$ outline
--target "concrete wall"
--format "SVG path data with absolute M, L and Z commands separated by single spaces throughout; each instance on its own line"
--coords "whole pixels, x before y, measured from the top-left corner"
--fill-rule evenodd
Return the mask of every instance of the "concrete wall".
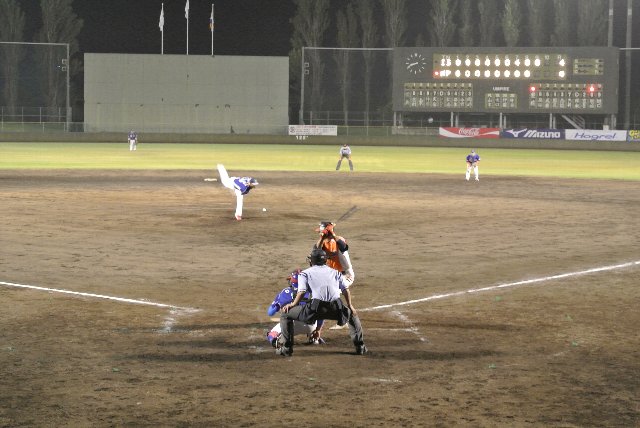
M 141 132 L 212 133 L 229 133 L 232 126 L 236 133 L 279 133 L 289 124 L 288 113 L 289 68 L 288 57 L 174 55 L 84 54 L 85 94 L 84 116 L 86 132 L 125 132 L 132 129 Z

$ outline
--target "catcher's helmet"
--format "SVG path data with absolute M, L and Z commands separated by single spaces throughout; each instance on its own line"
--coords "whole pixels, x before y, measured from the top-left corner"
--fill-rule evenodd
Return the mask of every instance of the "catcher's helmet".
M 298 289 L 298 276 L 301 271 L 302 270 L 298 269 L 297 270 L 289 274 L 287 278 L 288 281 L 291 288 L 292 287 L 296 292 Z
M 321 249 L 313 249 L 310 254 L 308 258 L 311 265 L 325 265 L 327 261 L 327 255 L 325 251 Z

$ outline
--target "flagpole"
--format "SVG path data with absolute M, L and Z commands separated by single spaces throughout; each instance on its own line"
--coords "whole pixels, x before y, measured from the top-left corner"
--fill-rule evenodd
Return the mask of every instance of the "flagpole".
M 161 55 L 163 55 L 164 47 L 164 28 L 163 30 L 164 24 L 164 3 L 162 3 L 162 7 L 161 12 L 159 24 L 161 32 Z
M 186 55 L 190 54 L 189 53 L 189 0 L 186 0 L 185 11 L 185 16 L 187 21 L 187 25 L 186 48 Z
M 211 55 L 213 58 L 214 54 L 214 28 L 215 24 L 214 15 L 214 5 L 212 2 L 211 19 L 210 26 L 212 27 L 210 28 L 211 34 Z

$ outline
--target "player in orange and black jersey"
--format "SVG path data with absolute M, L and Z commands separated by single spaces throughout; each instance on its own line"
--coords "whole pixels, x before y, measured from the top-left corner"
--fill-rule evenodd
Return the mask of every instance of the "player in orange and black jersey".
M 355 278 L 355 274 L 351 263 L 348 251 L 349 247 L 345 238 L 335 234 L 334 230 L 335 224 L 329 221 L 322 221 L 316 230 L 319 234 L 319 239 L 313 247 L 323 249 L 327 255 L 327 266 L 339 271 L 344 275 L 345 280 L 350 287 L 353 283 Z

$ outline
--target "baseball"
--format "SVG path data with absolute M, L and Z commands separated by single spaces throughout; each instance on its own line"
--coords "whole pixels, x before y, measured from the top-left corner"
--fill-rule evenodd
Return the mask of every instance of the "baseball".
M 262 211 L 265 212 L 268 210 L 266 208 L 262 208 Z

